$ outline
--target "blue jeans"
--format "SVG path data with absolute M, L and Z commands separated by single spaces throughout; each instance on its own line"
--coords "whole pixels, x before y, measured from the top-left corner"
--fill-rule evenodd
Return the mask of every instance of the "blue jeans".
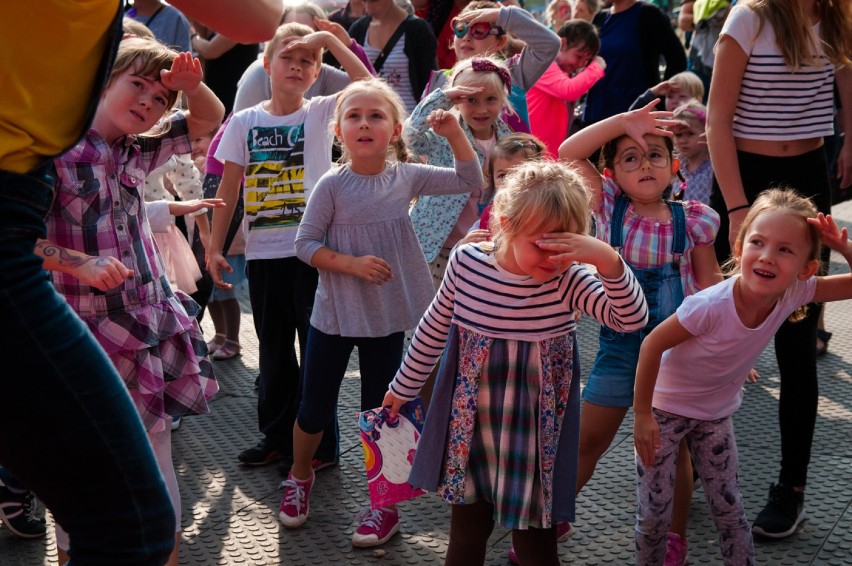
M 37 494 L 71 536 L 70 564 L 139 565 L 163 565 L 174 546 L 175 520 L 170 499 L 143 427 L 123 382 L 92 334 L 55 291 L 34 250 L 36 239 L 45 236 L 44 218 L 53 200 L 53 179 L 43 174 L 23 175 L 0 171 L 0 352 L 5 366 L 0 379 L 0 463 Z

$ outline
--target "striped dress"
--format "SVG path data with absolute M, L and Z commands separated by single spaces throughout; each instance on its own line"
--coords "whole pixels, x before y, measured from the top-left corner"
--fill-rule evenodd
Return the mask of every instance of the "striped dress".
M 578 310 L 619 331 L 638 330 L 647 322 L 647 307 L 643 294 L 627 266 L 617 280 L 598 279 L 582 265 L 574 264 L 566 272 L 544 283 L 505 271 L 485 245 L 471 244 L 459 248 L 451 258 L 441 289 L 418 326 L 405 359 L 390 387 L 395 396 L 407 400 L 415 397 L 438 360 L 444 355 L 409 483 L 417 487 L 438 492 L 444 500 L 457 505 L 484 500 L 494 505 L 494 520 L 509 529 L 548 528 L 556 521 L 573 520 L 574 484 L 562 471 L 571 469 L 563 460 L 571 459 L 576 474 L 577 427 L 563 434 L 563 424 L 575 418 L 578 405 L 571 400 L 579 389 L 575 379 L 574 312 Z

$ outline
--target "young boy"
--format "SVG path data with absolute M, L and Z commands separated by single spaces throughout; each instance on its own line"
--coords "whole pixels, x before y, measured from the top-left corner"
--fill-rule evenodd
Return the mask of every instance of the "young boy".
M 656 98 L 662 99 L 661 105 L 667 111 L 672 111 L 690 100 L 694 100 L 700 103 L 704 96 L 704 85 L 700 77 L 691 71 L 683 71 L 647 90 L 637 98 L 631 106 L 630 110 L 642 108 Z
M 300 372 L 294 345 L 297 332 L 301 348 L 305 346 L 309 316 L 318 278 L 318 271 L 297 259 L 294 246 L 296 233 L 309 193 L 320 176 L 331 168 L 332 133 L 329 127 L 337 96 L 316 97 L 306 101 L 303 96 L 318 77 L 324 47 L 331 52 L 353 80 L 370 77 L 368 70 L 353 53 L 329 32 L 315 32 L 304 24 L 290 23 L 279 27 L 264 53 L 264 67 L 271 78 L 272 99 L 236 113 L 226 128 L 214 157 L 224 163 L 223 177 L 217 195 L 227 203 L 226 207 L 214 212 L 209 261 L 210 273 L 217 288 L 226 289 L 232 287 L 222 281 L 222 270 L 232 271 L 221 252 L 242 180 L 245 175 L 244 197 L 247 231 L 245 252 L 250 296 L 259 343 L 259 367 L 258 422 L 263 438 L 258 445 L 241 453 L 238 458 L 244 465 L 264 465 L 283 458 L 292 463 L 293 427 L 300 397 Z M 328 442 L 320 446 L 314 465 L 315 469 L 336 463 L 336 433 L 326 430 Z
M 601 44 L 595 27 L 585 20 L 569 20 L 557 32 L 561 42 L 560 49 L 555 60 L 527 93 L 527 102 L 532 133 L 544 142 L 551 156 L 556 158 L 559 146 L 567 137 L 573 113 L 573 103 L 579 99 L 599 80 L 604 76 L 605 63 L 602 58 L 596 56 Z

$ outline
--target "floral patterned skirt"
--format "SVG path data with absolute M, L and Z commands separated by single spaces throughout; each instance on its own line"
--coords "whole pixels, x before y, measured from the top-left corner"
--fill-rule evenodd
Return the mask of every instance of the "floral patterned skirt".
M 549 528 L 552 524 L 553 467 L 573 372 L 573 340 L 571 335 L 534 342 L 492 339 L 462 328 L 459 332 L 459 363 L 451 409 L 446 456 L 438 490 L 444 499 L 453 503 L 490 502 L 494 507 L 494 520 L 502 526 L 514 529 Z

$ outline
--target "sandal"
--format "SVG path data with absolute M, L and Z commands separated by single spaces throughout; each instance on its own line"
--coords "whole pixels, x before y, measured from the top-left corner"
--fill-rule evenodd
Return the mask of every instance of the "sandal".
M 225 339 L 225 335 L 216 333 L 212 339 L 207 342 L 208 354 L 211 355 L 220 349 L 224 344 Z
M 818 341 L 816 349 L 816 355 L 821 356 L 825 354 L 828 350 L 829 342 L 833 334 L 823 329 L 817 329 L 817 335 Z M 823 343 L 820 347 L 819 342 Z
M 240 355 L 241 347 L 239 343 L 232 340 L 226 339 L 222 345 L 211 355 L 211 358 L 215 360 L 227 360 Z

